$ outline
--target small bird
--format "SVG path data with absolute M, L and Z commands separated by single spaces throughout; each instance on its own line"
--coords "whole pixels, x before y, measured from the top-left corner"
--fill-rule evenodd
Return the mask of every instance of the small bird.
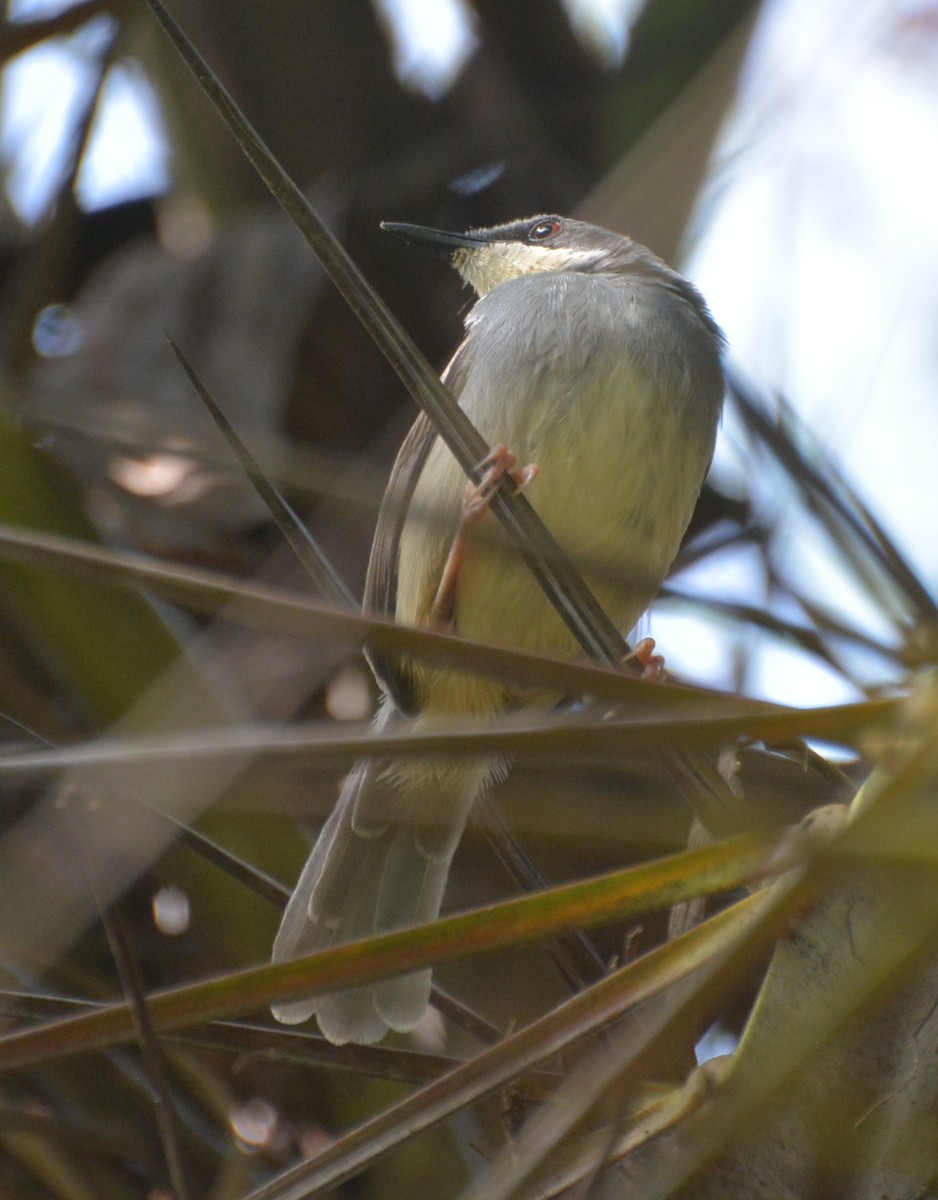
M 631 629 L 653 598 L 677 553 L 711 461 L 723 400 L 723 336 L 697 289 L 644 246 L 605 229 L 553 214 L 456 234 L 399 223 L 383 228 L 444 255 L 479 296 L 465 320 L 466 335 L 442 379 L 493 450 L 481 485 L 467 487 L 465 474 L 424 416 L 417 418 L 398 455 L 378 519 L 365 590 L 365 611 L 392 614 L 400 623 L 447 628 L 471 638 L 556 656 L 577 657 L 580 649 L 486 506 L 505 474 L 511 475 L 621 631 Z M 272 954 L 276 961 L 438 917 L 451 861 L 474 802 L 506 766 L 494 755 L 475 759 L 363 760 L 353 769 L 291 896 Z M 372 663 L 386 690 L 377 725 L 420 724 L 453 716 L 494 717 L 520 705 L 550 707 L 558 697 L 523 694 L 506 681 L 447 670 L 410 659 Z M 389 1030 L 413 1030 L 429 1004 L 431 974 L 427 971 L 273 1008 L 278 1020 L 295 1024 L 316 1013 L 321 1031 L 334 1044 L 376 1042 Z

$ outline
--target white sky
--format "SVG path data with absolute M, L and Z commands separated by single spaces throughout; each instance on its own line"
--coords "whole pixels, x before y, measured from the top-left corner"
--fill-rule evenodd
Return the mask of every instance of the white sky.
M 912 17 L 924 15 L 924 5 L 885 0 L 773 0 L 750 56 L 737 114 L 723 141 L 722 158 L 734 167 L 706 210 L 706 227 L 687 266 L 729 336 L 732 360 L 763 385 L 784 393 L 932 587 L 938 577 L 938 550 L 933 513 L 935 459 L 938 448 L 938 164 L 938 43 L 913 32 Z M 842 577 L 829 553 L 781 495 L 776 510 L 780 529 L 813 595 L 840 609 L 878 636 L 872 614 Z M 751 689 L 793 702 L 804 693 L 808 670 L 816 703 L 844 698 L 831 674 L 778 648 L 764 648 Z M 733 475 L 732 429 L 718 450 L 718 465 Z M 671 651 L 666 621 L 654 629 Z
M 770 0 L 750 57 L 738 108 L 717 157 L 710 193 L 701 208 L 694 252 L 684 266 L 701 287 L 729 338 L 732 357 L 753 380 L 784 392 L 933 586 L 938 578 L 938 540 L 933 531 L 932 480 L 938 442 L 938 43 L 935 0 Z M 83 35 L 42 46 L 15 61 L 4 74 L 0 149 L 13 164 L 8 183 L 10 200 L 26 219 L 36 219 L 57 187 L 57 165 L 77 106 L 93 84 L 93 63 L 107 30 L 104 17 Z M 131 64 L 121 64 L 112 73 L 79 186 L 81 202 L 90 208 L 165 189 L 169 183 L 169 160 L 157 108 L 146 82 Z M 380 0 L 397 32 L 397 67 L 413 86 L 438 94 L 471 47 L 471 24 L 458 0 Z M 712 683 L 730 679 L 726 633 L 712 623 L 659 610 L 650 625 L 675 670 Z M 782 648 L 763 646 L 747 689 L 784 701 L 823 703 L 848 698 L 835 676 Z M 777 496 L 778 526 L 818 594 L 864 622 L 873 620 L 808 528 L 791 523 L 785 496 Z M 613 59 L 626 45 L 625 17 L 637 0 L 567 0 L 569 11 Z M 694 587 L 760 604 L 745 558 L 697 572 Z M 718 451 L 717 466 L 726 478 L 747 468 L 728 422 Z M 57 10 L 63 3 L 15 0 L 11 15 Z

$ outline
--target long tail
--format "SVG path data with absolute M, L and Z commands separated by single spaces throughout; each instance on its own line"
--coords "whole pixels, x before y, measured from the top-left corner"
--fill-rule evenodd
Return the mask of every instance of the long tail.
M 474 802 L 492 769 L 488 762 L 413 763 L 402 769 L 371 760 L 359 763 L 349 777 L 334 810 L 320 834 L 288 904 L 273 949 L 274 962 L 393 929 L 433 920 L 439 913 L 451 861 Z M 430 1000 L 431 971 L 427 970 L 317 998 L 272 1007 L 275 1018 L 287 1024 L 301 1023 L 315 1013 L 324 1036 L 336 1044 L 376 1042 L 389 1030 L 409 1032 L 421 1018 Z

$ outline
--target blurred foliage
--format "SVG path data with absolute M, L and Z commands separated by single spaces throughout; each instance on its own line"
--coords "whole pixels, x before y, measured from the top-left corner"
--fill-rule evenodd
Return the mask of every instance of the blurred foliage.
M 341 578 L 357 594 L 387 468 L 413 413 L 402 387 L 245 161 L 139 0 L 112 0 L 2 29 L 3 60 L 108 14 L 98 85 L 125 56 L 141 63 L 161 102 L 175 154 L 170 194 L 86 215 L 73 197 L 97 97 L 76 114 L 71 153 L 52 209 L 31 229 L 3 208 L 0 245 L 2 379 L 0 521 L 28 533 L 0 537 L 0 690 L 7 742 L 0 764 L 0 985 L 0 1195 L 33 1198 L 372 1196 L 477 1194 L 547 1196 L 595 1182 L 598 1195 L 921 1196 L 935 1185 L 928 996 L 934 969 L 934 700 L 926 681 L 910 705 L 876 694 L 851 651 L 873 655 L 899 694 L 934 655 L 935 600 L 784 404 L 732 379 L 729 400 L 754 466 L 810 517 L 830 554 L 845 563 L 876 620 L 872 633 L 811 600 L 777 550 L 762 488 L 740 496 L 706 490 L 679 566 L 741 549 L 758 555 L 773 612 L 708 601 L 672 584 L 668 599 L 822 661 L 855 689 L 856 705 L 792 713 L 736 696 L 595 678 L 603 719 L 590 709 L 542 728 L 483 732 L 513 738 L 514 768 L 461 846 L 447 904 L 454 912 L 506 898 L 526 871 L 555 885 L 522 907 L 304 963 L 264 967 L 284 895 L 307 853 L 296 823 L 316 829 L 367 730 L 373 687 L 358 659 L 363 629 L 339 633 L 316 606 L 313 587 L 165 343 L 168 330 L 265 470 L 300 512 Z M 637 13 L 621 63 L 576 35 L 559 0 L 471 0 L 475 47 L 452 82 L 434 99 L 396 78 L 387 24 L 366 0 L 277 0 L 269 5 L 189 0 L 177 16 L 265 140 L 436 366 L 456 344 L 464 298 L 451 274 L 389 242 L 377 227 L 385 217 L 460 229 L 539 211 L 573 211 L 628 231 L 668 257 L 680 246 L 737 82 L 757 4 L 650 0 Z M 425 1028 L 387 1048 L 332 1048 L 310 1033 L 270 1027 L 266 999 L 352 971 L 379 970 L 411 953 L 439 963 L 437 1003 Z M 684 852 L 692 815 L 665 764 L 678 748 L 719 774 L 734 803 L 725 825 L 757 832 Z M 693 1043 L 714 1024 L 744 1039 L 732 1063 L 693 1073 Z M 622 868 L 596 894 L 556 886 Z M 470 752 L 479 729 L 451 730 L 450 752 Z M 506 869 L 506 826 L 531 861 Z M 847 750 L 835 763 L 804 746 L 803 736 Z M 849 820 L 838 808 L 873 771 Z M 596 1178 L 604 1154 L 620 1164 Z

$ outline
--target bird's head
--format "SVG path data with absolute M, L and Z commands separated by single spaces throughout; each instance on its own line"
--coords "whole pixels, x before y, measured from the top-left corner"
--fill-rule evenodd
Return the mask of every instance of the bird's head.
M 576 271 L 592 273 L 615 269 L 629 257 L 635 245 L 630 239 L 593 225 L 556 215 L 540 215 L 497 226 L 454 233 L 408 224 L 382 222 L 382 228 L 412 243 L 421 245 L 447 258 L 463 278 L 481 296 L 507 281 L 535 272 Z

